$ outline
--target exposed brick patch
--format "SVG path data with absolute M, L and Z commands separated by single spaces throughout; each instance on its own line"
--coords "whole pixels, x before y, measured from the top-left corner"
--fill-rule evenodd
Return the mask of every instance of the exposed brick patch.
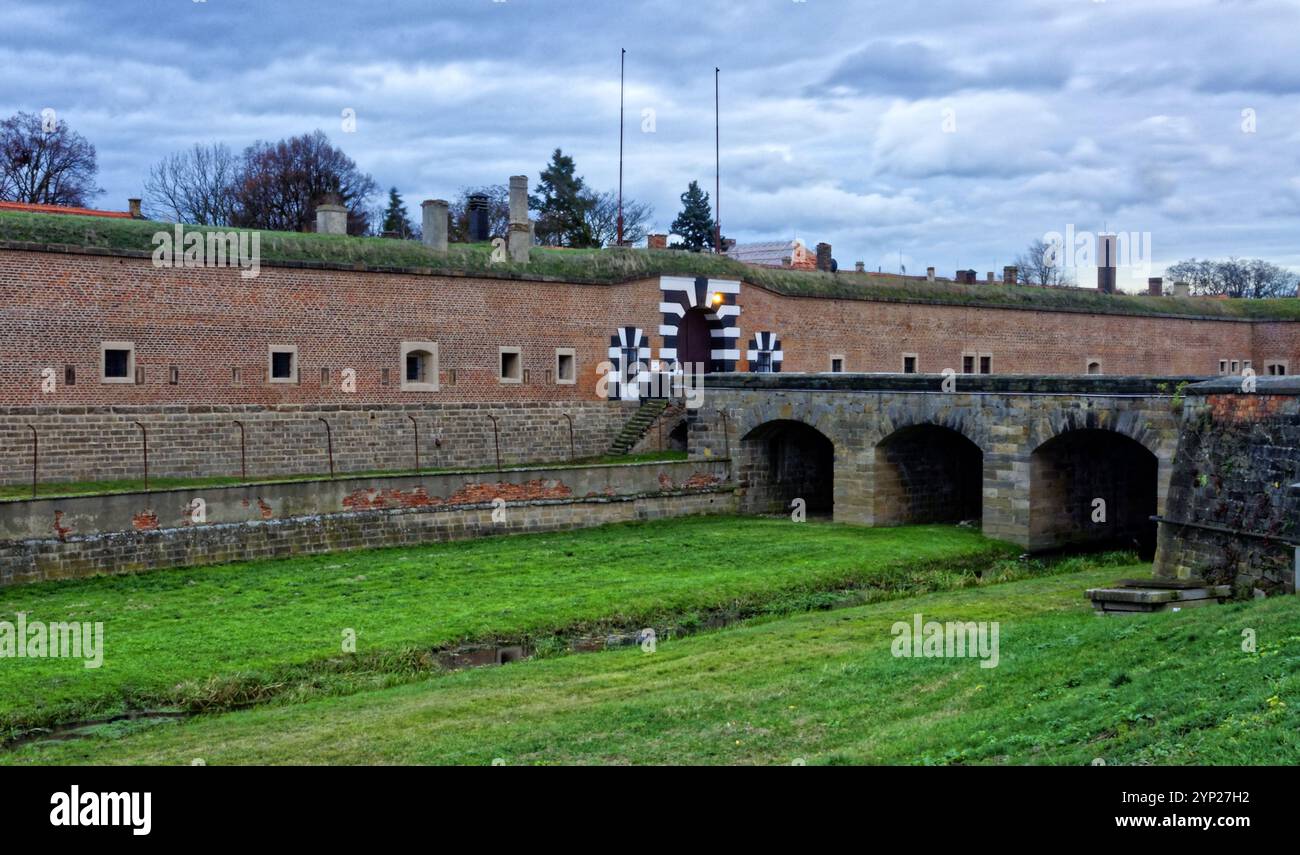
M 1281 396 L 1243 393 L 1227 395 L 1208 395 L 1207 399 L 1214 422 L 1251 423 L 1278 413 L 1287 399 Z
M 62 525 L 62 519 L 64 512 L 57 509 L 54 513 L 54 520 L 52 528 L 59 540 L 65 540 L 68 534 L 73 531 L 72 527 Z
M 256 499 L 260 514 L 263 519 L 271 519 L 274 515 L 271 505 L 259 497 Z
M 702 472 L 691 475 L 682 485 L 684 489 L 700 489 L 713 487 L 721 483 L 721 479 L 712 473 Z
M 154 530 L 159 528 L 159 520 L 157 514 L 151 510 L 147 509 L 138 513 L 133 516 L 133 527 L 138 531 Z
M 448 497 L 445 502 L 452 505 L 489 503 L 498 498 L 513 502 L 543 499 L 559 499 L 572 497 L 572 490 L 561 481 L 550 481 L 538 479 L 519 484 L 500 482 L 494 483 L 468 484 Z
M 383 489 L 359 488 L 344 498 L 342 503 L 344 508 L 350 510 L 366 510 L 373 509 L 422 507 L 440 503 L 441 499 L 429 496 L 423 487 L 417 487 L 409 491 L 393 488 Z

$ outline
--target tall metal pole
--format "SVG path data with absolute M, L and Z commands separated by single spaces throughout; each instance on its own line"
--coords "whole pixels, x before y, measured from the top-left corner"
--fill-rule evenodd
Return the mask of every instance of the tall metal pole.
M 715 220 L 715 253 L 722 253 L 720 219 L 720 132 L 719 109 L 719 78 L 720 68 L 715 67 L 715 193 L 714 198 Z
M 620 139 L 619 172 L 618 207 L 617 224 L 617 245 L 622 246 L 624 242 L 623 195 L 623 167 L 624 145 L 624 71 L 626 50 L 621 48 L 620 65 Z

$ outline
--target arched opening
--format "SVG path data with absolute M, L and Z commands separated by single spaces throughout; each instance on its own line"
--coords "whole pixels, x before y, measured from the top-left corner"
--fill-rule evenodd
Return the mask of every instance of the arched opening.
M 1031 456 L 1030 477 L 1030 547 L 1037 550 L 1073 546 L 1136 549 L 1143 561 L 1154 558 L 1157 527 L 1150 518 L 1157 513 L 1158 461 L 1154 453 L 1129 436 L 1102 429 L 1081 429 L 1065 432 L 1042 444 Z
M 688 419 L 683 418 L 667 435 L 666 442 L 666 450 L 679 451 L 688 451 L 689 422 Z
M 756 427 L 743 437 L 739 445 L 736 462 L 739 479 L 746 487 L 744 501 L 745 511 L 761 513 L 789 513 L 795 499 L 802 499 L 807 514 L 831 515 L 834 504 L 833 474 L 834 470 L 834 446 L 830 439 L 815 429 L 801 422 L 790 420 L 776 420 Z
M 979 446 L 958 431 L 932 424 L 921 424 L 900 429 L 881 440 L 875 447 L 873 519 L 877 525 L 980 522 L 982 515 L 983 454 Z
M 688 363 L 697 371 L 701 370 L 707 372 L 711 370 L 711 356 L 712 346 L 711 325 L 705 308 L 697 307 L 689 310 L 682 317 L 677 332 L 677 359 L 683 363 Z M 694 366 L 704 366 L 695 369 Z

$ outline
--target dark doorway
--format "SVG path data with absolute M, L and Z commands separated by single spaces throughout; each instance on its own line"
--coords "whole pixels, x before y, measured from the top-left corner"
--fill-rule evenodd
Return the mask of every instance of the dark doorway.
M 980 522 L 982 515 L 983 456 L 981 449 L 960 432 L 930 423 L 903 428 L 881 440 L 875 450 L 874 519 L 875 525 Z
M 1156 456 L 1140 443 L 1124 435 L 1105 430 L 1083 429 L 1066 432 L 1042 444 L 1031 456 L 1030 546 L 1034 549 L 1051 549 L 1068 546 L 1135 549 L 1143 561 L 1154 557 L 1157 528 L 1151 517 L 1157 513 L 1158 463 Z
M 740 442 L 739 471 L 741 479 L 747 484 L 746 501 L 749 510 L 762 513 L 790 513 L 794 499 L 803 499 L 807 514 L 831 516 L 834 504 L 834 445 L 828 438 L 815 429 L 801 422 L 790 420 L 778 420 L 763 424 L 748 433 Z
M 706 372 L 711 370 L 711 355 L 712 345 L 710 324 L 705 310 L 697 307 L 686 312 L 679 324 L 677 338 L 677 357 L 679 361 L 697 366 L 703 366 L 701 370 Z

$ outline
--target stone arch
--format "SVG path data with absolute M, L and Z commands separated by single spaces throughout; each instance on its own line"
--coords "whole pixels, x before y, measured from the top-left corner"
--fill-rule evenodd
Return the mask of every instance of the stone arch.
M 973 520 L 978 524 L 982 520 L 983 478 L 983 450 L 961 430 L 924 421 L 898 428 L 879 440 L 874 447 L 872 517 L 876 525 L 939 523 L 956 523 Z
M 1139 438 L 1143 432 L 1088 425 L 1081 426 L 1058 431 L 1035 447 L 1030 455 L 1029 514 L 1029 547 L 1038 550 L 1075 546 L 1099 548 L 1135 548 L 1144 561 L 1154 557 L 1157 524 L 1150 519 L 1158 510 L 1159 482 L 1159 461 L 1156 450 Z
M 734 450 L 738 480 L 744 488 L 743 510 L 754 513 L 789 513 L 794 499 L 803 499 L 808 513 L 830 515 L 834 507 L 835 445 L 828 436 L 806 422 L 783 418 L 762 422 L 743 435 Z

